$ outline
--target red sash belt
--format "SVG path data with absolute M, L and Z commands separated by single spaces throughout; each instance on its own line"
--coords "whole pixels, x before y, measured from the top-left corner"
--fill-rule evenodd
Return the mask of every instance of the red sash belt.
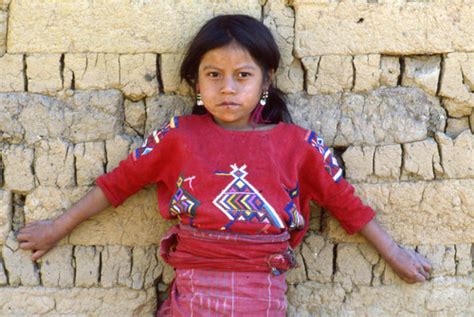
M 166 236 L 160 241 L 160 253 L 164 260 L 173 267 L 186 269 L 197 268 L 224 271 L 246 271 L 271 272 L 275 275 L 294 267 L 296 263 L 294 254 L 289 245 L 290 234 L 286 232 L 276 235 L 254 235 L 196 229 L 186 225 L 178 224 L 170 229 Z

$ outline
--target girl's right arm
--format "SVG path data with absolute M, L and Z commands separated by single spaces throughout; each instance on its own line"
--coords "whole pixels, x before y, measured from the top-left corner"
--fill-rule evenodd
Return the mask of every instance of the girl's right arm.
M 146 185 L 156 183 L 160 181 L 162 174 L 170 171 L 167 167 L 177 168 L 180 155 L 180 140 L 169 136 L 178 126 L 178 117 L 173 117 L 149 135 L 143 145 L 135 150 L 112 171 L 97 178 L 95 187 L 67 211 L 55 219 L 38 221 L 28 224 L 18 232 L 17 239 L 20 243 L 20 248 L 33 251 L 32 260 L 37 260 L 52 248 L 59 241 L 70 233 L 74 228 L 85 220 L 97 214 L 104 209 L 111 205 L 115 207 L 119 206 L 128 198 Z
M 43 220 L 30 223 L 20 229 L 17 235 L 17 239 L 20 244 L 20 248 L 34 251 L 31 258 L 34 262 L 41 257 L 57 244 L 56 243 L 73 231 L 74 228 L 87 219 L 97 214 L 111 205 L 103 192 L 99 187 L 95 186 L 92 190 L 88 192 L 85 196 L 64 213 L 52 220 Z

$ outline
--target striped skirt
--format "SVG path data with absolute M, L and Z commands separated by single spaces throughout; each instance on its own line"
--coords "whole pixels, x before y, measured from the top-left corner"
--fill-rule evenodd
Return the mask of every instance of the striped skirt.
M 271 273 L 259 272 L 235 272 L 215 271 L 199 269 L 176 269 L 176 277 L 172 285 L 169 297 L 157 312 L 157 316 L 171 316 L 175 317 L 182 316 L 190 317 L 209 316 L 268 316 L 272 317 L 285 316 L 287 307 L 285 294 L 287 287 L 284 273 L 274 277 Z

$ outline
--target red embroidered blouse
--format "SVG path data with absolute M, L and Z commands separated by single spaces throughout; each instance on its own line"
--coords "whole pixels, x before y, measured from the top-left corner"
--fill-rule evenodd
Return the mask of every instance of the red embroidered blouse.
M 280 123 L 268 130 L 241 131 L 227 130 L 216 124 L 208 114 L 175 117 L 151 134 L 141 147 L 137 149 L 114 170 L 98 178 L 96 182 L 112 205 L 116 207 L 147 184 L 156 184 L 160 214 L 167 219 L 178 217 L 182 223 L 198 228 L 210 230 L 222 230 L 252 234 L 274 234 L 289 230 L 291 234 L 290 244 L 294 248 L 301 240 L 308 227 L 309 211 L 309 201 L 313 200 L 332 214 L 349 234 L 355 233 L 374 217 L 374 211 L 355 196 L 353 187 L 341 177 L 342 171 L 321 138 L 312 131 L 304 129 L 294 124 Z

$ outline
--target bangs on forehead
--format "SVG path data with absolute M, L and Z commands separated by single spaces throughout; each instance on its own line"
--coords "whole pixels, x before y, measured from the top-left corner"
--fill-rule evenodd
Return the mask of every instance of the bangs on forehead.
M 253 69 L 260 68 L 260 70 L 263 70 L 263 68 L 246 48 L 241 45 L 236 41 L 234 40 L 228 44 L 220 47 L 215 48 L 206 52 L 201 60 L 199 64 L 199 68 L 204 70 L 205 69 L 215 67 L 216 65 L 209 64 L 209 62 L 204 63 L 203 65 L 203 60 L 206 55 L 218 49 L 228 48 L 232 50 L 238 50 L 242 52 L 248 56 L 254 64 L 247 63 L 245 62 L 239 65 L 237 65 L 237 68 L 241 69 L 245 68 L 246 69 Z

